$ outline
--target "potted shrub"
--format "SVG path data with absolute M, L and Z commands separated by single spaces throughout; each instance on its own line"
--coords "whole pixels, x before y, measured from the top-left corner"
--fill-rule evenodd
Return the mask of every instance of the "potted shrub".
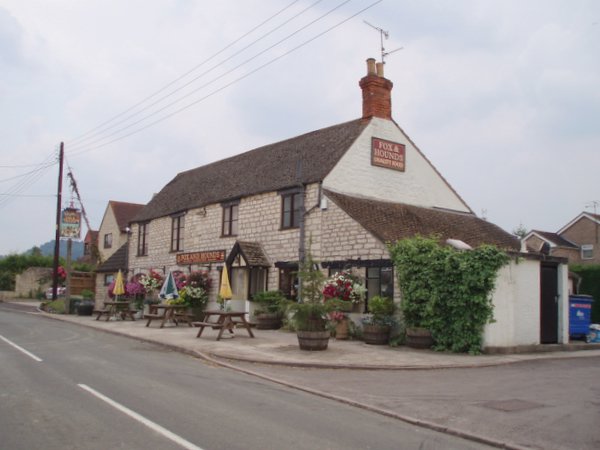
M 327 328 L 328 320 L 328 310 L 323 300 L 322 288 L 324 279 L 324 276 L 312 259 L 309 251 L 307 257 L 300 271 L 301 293 L 301 297 L 300 302 L 292 305 L 291 308 L 292 313 L 291 322 L 296 330 L 300 349 L 314 351 L 327 349 L 330 333 Z
M 252 300 L 257 304 L 254 314 L 256 321 L 256 329 L 278 329 L 281 327 L 283 314 L 287 306 L 288 300 L 278 291 L 264 291 L 254 295 Z
M 391 298 L 380 296 L 375 296 L 369 300 L 368 308 L 369 313 L 366 317 L 362 319 L 363 327 L 363 338 L 365 343 L 376 345 L 383 345 L 388 343 L 391 329 L 395 322 L 394 314 L 396 310 L 396 306 Z

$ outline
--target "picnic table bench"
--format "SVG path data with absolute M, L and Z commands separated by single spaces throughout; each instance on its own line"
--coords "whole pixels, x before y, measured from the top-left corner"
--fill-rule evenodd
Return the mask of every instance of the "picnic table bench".
M 124 319 L 129 318 L 133 321 L 135 321 L 134 313 L 138 312 L 131 309 L 128 301 L 107 301 L 103 302 L 104 306 L 102 309 L 95 309 L 92 313 L 97 315 L 95 320 L 99 320 L 101 316 L 106 316 L 106 321 L 110 320 L 111 316 L 116 318 L 120 317 L 123 321 Z
M 250 337 L 255 338 L 249 323 L 245 320 L 245 312 L 235 311 L 204 311 L 205 317 L 203 321 L 196 321 L 192 322 L 192 326 L 200 328 L 197 334 L 197 338 L 200 338 L 205 328 L 209 327 L 213 329 L 218 329 L 217 341 L 221 339 L 224 331 L 227 330 L 231 335 L 235 334 L 233 330 L 236 326 L 240 326 L 246 329 Z M 218 319 L 214 322 L 209 320 L 213 315 Z
M 187 322 L 190 327 L 191 327 L 192 318 L 187 315 L 187 306 L 182 305 L 155 304 L 157 305 L 149 305 L 149 312 L 142 317 L 147 320 L 146 327 L 148 327 L 153 320 L 161 320 L 160 328 L 164 327 L 165 323 L 172 322 L 177 326 L 179 322 Z

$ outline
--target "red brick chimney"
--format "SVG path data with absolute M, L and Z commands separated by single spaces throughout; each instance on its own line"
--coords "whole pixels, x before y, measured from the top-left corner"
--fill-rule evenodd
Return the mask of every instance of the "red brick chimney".
M 367 75 L 360 80 L 359 85 L 362 89 L 363 107 L 363 119 L 377 117 L 387 119 L 391 119 L 391 91 L 393 86 L 393 82 L 383 77 L 383 63 L 375 63 L 374 57 L 367 59 Z

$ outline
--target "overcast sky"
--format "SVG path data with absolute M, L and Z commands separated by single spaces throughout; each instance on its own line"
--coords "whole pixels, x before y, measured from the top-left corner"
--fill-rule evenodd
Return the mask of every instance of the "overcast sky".
M 526 227 L 556 232 L 600 196 L 600 2 L 593 0 L 447 0 L 384 0 L 352 18 L 377 0 L 221 0 L 217 1 L 191 0 L 0 0 L 0 255 L 26 250 L 54 238 L 58 165 L 53 164 L 59 142 L 64 141 L 67 161 L 76 179 L 93 228 L 99 228 L 108 200 L 145 203 L 179 172 L 290 137 L 361 117 L 361 95 L 358 85 L 368 57 L 380 58 L 380 34 L 363 21 L 390 32 L 385 51 L 400 49 L 386 57 L 386 77 L 393 81 L 392 103 L 394 119 L 477 214 L 510 231 L 522 223 Z M 65 182 L 64 205 L 71 197 Z

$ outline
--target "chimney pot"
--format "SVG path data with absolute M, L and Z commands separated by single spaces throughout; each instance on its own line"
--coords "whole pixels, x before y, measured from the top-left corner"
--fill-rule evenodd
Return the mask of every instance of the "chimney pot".
M 376 117 L 386 119 L 391 119 L 391 92 L 393 85 L 391 81 L 383 77 L 383 63 L 376 63 L 374 57 L 367 59 L 367 75 L 360 80 L 359 85 L 362 91 L 362 105 L 363 113 L 362 117 L 365 119 Z
M 366 62 L 367 62 L 367 75 L 372 75 L 376 74 L 376 63 L 374 58 L 368 58 Z

